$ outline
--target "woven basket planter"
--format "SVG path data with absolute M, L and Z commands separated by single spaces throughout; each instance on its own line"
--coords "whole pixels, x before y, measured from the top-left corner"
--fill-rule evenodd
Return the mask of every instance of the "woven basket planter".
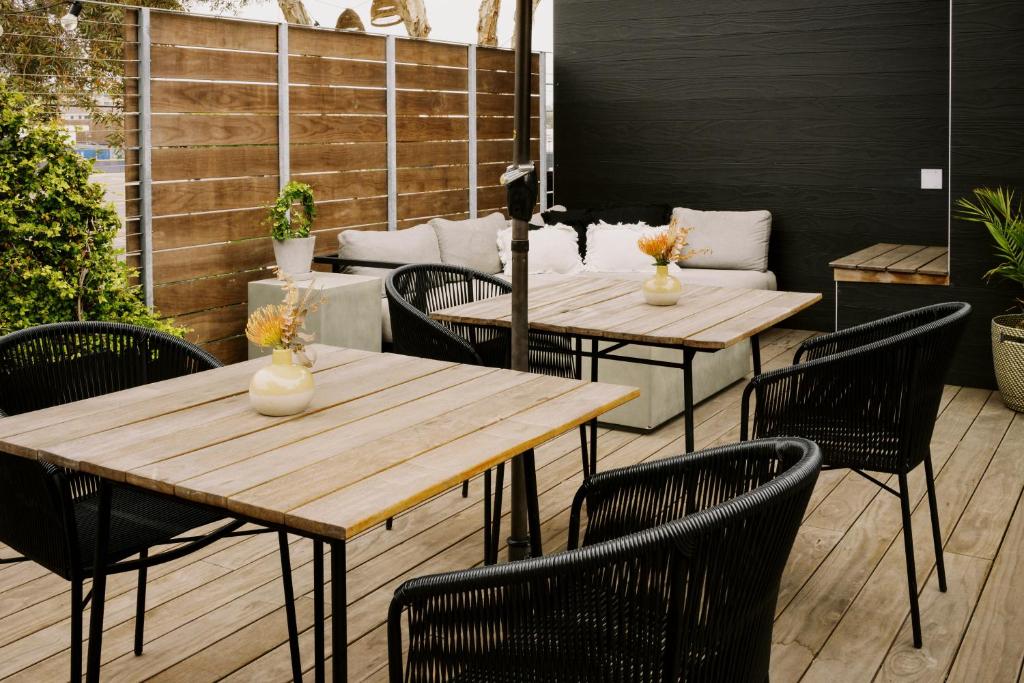
M 1004 401 L 1009 408 L 1019 412 L 1024 412 L 1024 315 L 1017 314 L 997 316 L 992 321 L 992 338 L 993 358 L 997 382 Z

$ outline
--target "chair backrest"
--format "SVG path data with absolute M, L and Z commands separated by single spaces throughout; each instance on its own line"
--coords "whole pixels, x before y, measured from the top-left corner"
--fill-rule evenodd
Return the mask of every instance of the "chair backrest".
M 78 322 L 36 326 L 0 337 L 0 414 L 15 415 L 218 367 L 221 363 L 195 345 L 164 333 L 132 325 L 102 322 Z M 60 469 L 8 454 L 0 454 L 0 541 L 67 579 L 77 570 L 77 533 L 70 504 L 71 496 L 88 492 L 89 483 Z
M 833 340 L 811 346 L 799 365 L 778 372 L 793 374 L 792 382 L 773 398 L 768 390 L 759 393 L 754 422 L 754 436 L 794 435 L 814 439 L 822 448 L 829 466 L 851 466 L 886 472 L 905 472 L 917 466 L 928 454 L 945 380 L 971 309 L 969 303 L 953 302 L 924 307 L 889 317 L 831 336 Z M 791 404 L 786 410 L 772 410 L 771 401 Z
M 400 267 L 390 272 L 385 281 L 385 290 L 388 301 L 394 350 L 403 354 L 448 361 L 501 367 L 508 360 L 508 331 L 461 324 L 435 321 L 428 316 L 431 312 L 474 301 L 502 295 L 511 291 L 510 285 L 498 278 L 463 267 L 440 264 L 414 264 Z
M 409 624 L 406 682 L 454 680 L 483 662 L 489 672 L 508 672 L 499 680 L 620 681 L 726 681 L 767 680 L 773 619 L 781 576 L 820 468 L 822 454 L 816 445 L 803 439 L 772 439 L 728 446 L 594 476 L 576 499 L 588 505 L 587 546 L 561 554 L 512 564 L 413 580 L 396 591 L 389 636 L 392 666 L 401 667 L 401 640 L 394 627 L 396 613 L 405 608 Z

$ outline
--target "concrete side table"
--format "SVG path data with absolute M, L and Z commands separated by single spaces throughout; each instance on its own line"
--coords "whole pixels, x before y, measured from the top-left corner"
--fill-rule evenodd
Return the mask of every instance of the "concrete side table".
M 379 352 L 381 348 L 382 324 L 381 315 L 381 284 L 379 278 L 357 275 L 326 273 L 317 273 L 315 280 L 295 282 L 302 295 L 311 284 L 322 291 L 326 301 L 306 319 L 305 330 L 313 334 L 317 343 Z M 280 281 L 275 278 L 250 282 L 248 286 L 248 313 L 267 305 L 283 303 L 284 295 Z M 270 350 L 260 348 L 250 342 L 248 346 L 248 358 L 269 355 Z

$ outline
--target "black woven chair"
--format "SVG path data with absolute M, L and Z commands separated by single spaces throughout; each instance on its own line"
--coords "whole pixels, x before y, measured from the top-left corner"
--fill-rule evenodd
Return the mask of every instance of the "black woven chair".
M 101 322 L 79 322 L 37 326 L 0 337 L 0 416 L 19 414 L 215 368 L 221 363 L 195 345 L 169 335 L 136 326 Z M 92 577 L 97 529 L 99 480 L 95 477 L 0 452 L 0 541 L 23 555 L 3 562 L 31 560 L 71 582 L 71 681 L 81 678 L 82 616 L 90 596 L 83 597 L 83 582 Z M 205 508 L 123 486 L 111 487 L 111 521 L 107 573 L 138 570 L 138 584 L 134 652 L 141 656 L 143 646 L 146 577 L 148 567 L 186 555 L 228 535 L 254 533 L 239 528 L 245 523 Z M 297 637 L 287 540 L 283 533 L 279 535 L 294 671 L 301 675 L 297 657 Z M 188 532 L 218 523 L 219 527 L 197 536 L 182 536 Z M 151 547 L 175 543 L 175 548 L 150 556 Z
M 947 591 L 930 445 L 945 378 L 971 308 L 968 303 L 948 303 L 925 307 L 808 340 L 797 350 L 793 366 L 755 376 L 744 390 L 741 420 L 741 439 L 747 439 L 751 397 L 754 403 L 751 435 L 756 438 L 772 436 L 801 436 L 821 445 L 826 469 L 849 468 L 899 497 L 901 506 L 914 644 L 921 647 L 921 631 L 907 474 L 924 462 L 940 591 Z M 898 491 L 869 475 L 865 471 L 897 475 L 899 483 Z
M 390 606 L 388 628 L 390 678 L 393 683 L 588 681 L 767 681 L 773 619 L 781 576 L 817 477 L 822 455 L 815 444 L 801 439 L 773 439 L 717 448 L 593 475 L 576 494 L 570 520 L 568 551 L 538 559 L 413 579 L 399 587 Z M 588 521 L 582 548 L 577 548 L 582 507 L 586 507 Z M 408 636 L 403 644 L 403 620 L 407 620 Z

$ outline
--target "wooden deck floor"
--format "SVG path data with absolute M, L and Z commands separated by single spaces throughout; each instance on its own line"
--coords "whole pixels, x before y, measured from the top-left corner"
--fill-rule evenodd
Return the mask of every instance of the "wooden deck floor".
M 782 681 L 866 681 L 880 679 L 983 681 L 1019 681 L 1024 653 L 1024 419 L 1005 408 L 996 393 L 948 386 L 932 445 L 950 590 L 942 595 L 937 588 L 921 471 L 911 478 L 915 504 L 913 515 L 924 630 L 924 650 L 912 649 L 898 500 L 854 474 L 831 472 L 821 476 L 783 580 L 774 635 L 772 679 Z M 118 575 L 109 582 L 104 649 L 103 680 L 287 681 L 290 673 L 275 536 L 225 540 L 203 551 L 150 572 L 145 655 L 132 656 L 134 576 Z M 451 491 L 396 519 L 393 532 L 378 527 L 352 542 L 348 554 L 350 662 L 353 681 L 386 679 L 386 636 L 383 624 L 391 594 L 402 581 L 421 574 L 473 566 L 481 557 L 482 482 L 475 480 L 468 500 Z M 0 568 L 0 677 L 24 682 L 67 679 L 68 584 L 27 562 Z M 569 503 L 581 479 L 576 432 L 543 445 L 537 452 L 545 545 L 549 553 L 564 547 Z M 602 470 L 682 452 L 682 425 L 678 420 L 653 433 L 603 432 L 601 442 Z M 737 440 L 741 382 L 702 403 L 695 412 L 697 448 Z M 311 542 L 295 539 L 292 546 L 304 662 L 312 662 Z M 762 352 L 767 368 L 791 362 L 793 347 L 811 333 L 781 329 L 765 335 Z

